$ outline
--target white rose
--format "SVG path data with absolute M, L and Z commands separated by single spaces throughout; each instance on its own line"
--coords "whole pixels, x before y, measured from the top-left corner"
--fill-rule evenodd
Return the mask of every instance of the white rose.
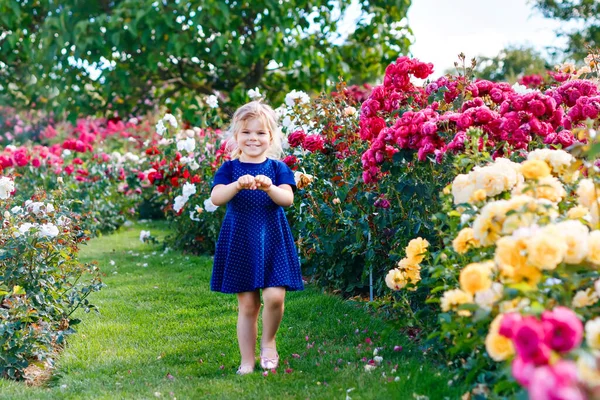
M 204 201 L 204 209 L 208 212 L 213 212 L 217 210 L 218 208 L 218 206 L 214 205 L 211 200 L 210 198 L 209 198 Z
M 250 99 L 253 99 L 262 97 L 258 87 L 251 89 L 247 92 Z
M 163 118 L 162 120 L 168 122 L 173 128 L 177 128 L 178 125 L 176 119 L 173 114 L 167 113 Z
M 145 240 L 151 236 L 151 232 L 150 231 L 142 230 L 140 233 L 139 239 L 141 242 L 145 242 Z
M 179 213 L 183 207 L 184 207 L 187 202 L 189 198 L 189 197 L 181 195 L 178 195 L 174 200 L 174 204 L 173 208 L 176 213 Z
M 45 223 L 47 224 L 42 224 L 39 228 L 38 236 L 41 237 L 47 237 L 52 238 L 58 236 L 59 232 L 58 228 L 53 224 L 51 223 Z
M 206 100 L 207 105 L 211 108 L 218 108 L 218 99 L 216 95 L 211 95 L 207 97 Z
M 13 180 L 7 177 L 1 177 L 0 180 L 0 199 L 8 199 L 10 196 L 11 192 L 13 192 L 15 188 Z
M 192 195 L 196 193 L 196 186 L 193 184 L 186 182 L 183 187 L 183 196 L 187 197 L 188 198 Z
M 189 153 L 193 152 L 196 144 L 194 138 L 186 138 L 186 139 L 178 141 L 177 144 L 177 149 L 180 151 L 186 150 Z

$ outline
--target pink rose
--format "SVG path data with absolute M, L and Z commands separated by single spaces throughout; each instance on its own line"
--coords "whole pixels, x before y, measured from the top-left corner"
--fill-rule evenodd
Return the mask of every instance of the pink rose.
M 530 400 L 585 400 L 587 396 L 577 387 L 577 368 L 574 362 L 570 361 L 561 360 L 553 365 L 542 366 L 535 369 L 531 377 L 528 388 Z
M 583 336 L 583 324 L 571 309 L 564 307 L 557 307 L 550 311 L 543 311 L 541 318 L 545 333 L 546 343 L 551 349 L 561 352 L 567 352 L 577 347 L 581 344 Z
M 515 330 L 521 322 L 523 318 L 520 314 L 513 312 L 505 314 L 502 318 L 501 323 L 499 330 L 499 334 L 508 338 L 513 339 L 515 332 Z
M 465 113 L 460 116 L 457 122 L 457 125 L 460 130 L 464 130 L 473 125 L 473 121 L 472 117 L 468 114 Z
M 494 117 L 493 113 L 486 107 L 482 107 L 476 111 L 475 118 L 476 116 L 476 121 L 481 124 L 484 124 L 492 120 Z
M 518 357 L 515 357 L 512 363 L 512 374 L 515 379 L 521 386 L 525 387 L 529 387 L 529 385 L 532 375 L 535 370 L 535 365 L 532 363 L 524 362 L 522 358 Z
M 504 95 L 502 91 L 497 88 L 494 88 L 490 90 L 490 96 L 493 102 L 497 104 L 501 103 L 504 99 Z
M 422 126 L 422 133 L 426 135 L 433 135 L 437 130 L 437 124 L 433 121 L 427 121 L 429 122 L 425 122 Z
M 362 116 L 363 115 L 368 118 L 376 116 L 377 112 L 380 108 L 380 103 L 376 100 L 370 98 L 362 104 L 361 108 L 362 112 Z
M 532 113 L 533 115 L 537 117 L 541 116 L 545 114 L 546 108 L 543 102 L 539 100 L 534 100 L 529 103 L 529 109 Z
M 586 104 L 582 109 L 581 114 L 582 114 L 584 118 L 595 119 L 597 118 L 599 113 L 598 109 L 591 104 Z
M 550 355 L 550 350 L 545 341 L 545 333 L 542 323 L 534 317 L 528 316 L 523 318 L 514 331 L 513 341 L 518 355 L 522 358 L 524 362 L 532 362 L 538 365 L 546 364 L 548 362 Z

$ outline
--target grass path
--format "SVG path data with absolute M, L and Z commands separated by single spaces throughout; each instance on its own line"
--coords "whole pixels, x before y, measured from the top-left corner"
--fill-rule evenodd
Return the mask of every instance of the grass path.
M 141 229 L 150 229 L 155 236 L 164 236 L 167 232 L 161 224 L 152 223 L 122 230 L 116 234 L 92 240 L 82 251 L 83 261 L 97 260 L 105 275 L 106 288 L 93 295 L 92 302 L 100 308 L 101 314 L 77 315 L 83 320 L 58 361 L 52 380 L 43 388 L 30 388 L 20 383 L 0 380 L 0 398 L 7 399 L 343 399 L 348 395 L 353 399 L 412 399 L 424 394 L 432 399 L 457 398 L 467 390 L 463 387 L 447 387 L 450 376 L 427 360 L 397 332 L 359 308 L 312 288 L 288 294 L 284 319 L 278 335 L 278 345 L 282 363 L 276 374 L 259 372 L 243 377 L 235 375 L 239 357 L 235 333 L 236 313 L 236 297 L 209 292 L 211 261 L 208 257 L 187 256 L 173 250 L 164 255 L 159 247 L 141 243 L 138 238 Z M 366 359 L 372 359 L 374 347 L 381 347 L 382 365 L 371 372 L 365 372 Z M 395 345 L 404 346 L 402 351 L 392 351 Z

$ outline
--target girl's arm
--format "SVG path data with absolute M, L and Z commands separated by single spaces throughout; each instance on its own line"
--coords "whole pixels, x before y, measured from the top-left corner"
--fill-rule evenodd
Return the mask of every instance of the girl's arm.
M 264 190 L 275 203 L 279 205 L 284 207 L 288 207 L 292 205 L 294 198 L 294 194 L 292 189 L 290 185 L 286 184 L 283 184 L 278 186 L 272 185 L 268 188 Z
M 294 196 L 292 188 L 289 184 L 282 184 L 278 186 L 274 185 L 271 179 L 264 175 L 259 175 L 255 177 L 256 185 L 258 189 L 262 190 L 267 193 L 272 200 L 278 205 L 285 207 L 291 206 L 293 203 Z
M 223 205 L 229 202 L 237 193 L 243 189 L 257 189 L 256 184 L 253 176 L 249 175 L 242 176 L 236 181 L 226 185 L 222 184 L 215 185 L 211 193 L 211 201 L 214 205 L 219 206 Z

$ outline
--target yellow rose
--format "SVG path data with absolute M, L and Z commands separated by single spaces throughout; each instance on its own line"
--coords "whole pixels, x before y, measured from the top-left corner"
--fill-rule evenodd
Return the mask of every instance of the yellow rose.
M 594 304 L 598 301 L 598 296 L 592 288 L 588 288 L 590 289 L 578 291 L 575 295 L 572 301 L 572 306 L 576 308 L 581 308 L 590 306 Z
M 472 263 L 463 268 L 459 277 L 460 286 L 462 290 L 472 295 L 479 291 L 489 289 L 492 283 L 490 276 L 491 272 L 490 263 Z
M 545 161 L 537 159 L 534 159 L 525 161 L 521 165 L 521 172 L 526 179 L 538 179 L 550 175 L 551 171 L 549 165 Z
M 403 273 L 406 278 L 413 284 L 418 282 L 421 278 L 420 273 L 421 267 L 417 264 L 413 263 L 409 258 L 404 258 L 398 262 L 398 267 Z
M 567 251 L 567 245 L 564 238 L 556 228 L 552 226 L 546 226 L 527 241 L 527 251 L 528 255 L 527 260 L 529 264 L 543 270 L 553 270 L 563 259 Z
M 589 213 L 589 209 L 587 207 L 581 206 L 576 206 L 568 210 L 567 215 L 569 219 L 579 219 L 584 217 Z
M 582 179 L 579 183 L 576 193 L 578 197 L 579 204 L 580 204 L 590 209 L 597 200 L 596 192 L 594 182 L 590 179 Z
M 476 169 L 473 172 L 475 180 L 475 190 L 484 190 L 487 196 L 492 197 L 508 189 L 507 184 L 507 178 L 503 169 L 493 165 L 489 165 L 484 167 Z
M 500 270 L 507 267 L 511 267 L 517 269 L 522 268 L 526 263 L 526 258 L 523 254 L 523 251 L 527 248 L 526 243 L 522 240 L 518 240 L 508 236 L 499 239 L 496 243 L 496 247 L 494 259 L 498 265 Z
M 590 348 L 597 349 L 595 350 L 600 350 L 600 317 L 597 317 L 588 321 L 585 325 L 585 332 L 586 342 Z
M 487 204 L 483 207 L 473 223 L 473 233 L 475 238 L 480 242 L 482 246 L 488 246 L 493 244 L 500 238 L 500 234 L 503 222 L 506 217 L 508 202 L 505 200 L 499 200 Z
M 600 230 L 594 230 L 589 233 L 588 239 L 588 252 L 586 258 L 588 261 L 596 265 L 600 265 Z
M 505 314 L 511 312 L 516 312 L 521 311 L 529 307 L 531 303 L 529 299 L 525 298 L 518 298 L 513 299 L 502 302 L 499 304 L 499 309 L 502 314 Z
M 589 231 L 587 227 L 578 220 L 568 220 L 556 224 L 556 229 L 561 232 L 567 246 L 567 250 L 564 256 L 564 262 L 571 264 L 580 264 L 588 254 L 588 245 Z
M 428 245 L 429 245 L 428 241 L 424 239 L 419 237 L 411 240 L 408 245 L 406 249 L 406 253 L 407 257 L 412 263 L 417 264 L 421 263 L 427 250 Z
M 485 200 L 487 195 L 485 190 L 483 189 L 478 189 L 473 192 L 469 200 L 470 203 L 474 203 L 483 201 Z
M 387 286 L 391 289 L 396 291 L 401 289 L 406 286 L 407 282 L 405 275 L 398 269 L 391 269 L 388 273 L 385 279 Z
M 512 234 L 516 230 L 523 227 L 527 227 L 532 225 L 534 221 L 534 215 L 531 213 L 520 213 L 516 212 L 507 216 L 503 223 L 502 228 L 502 234 Z
M 592 353 L 584 353 L 579 356 L 577 361 L 578 373 L 578 378 L 591 388 L 598 388 L 600 380 L 600 369 L 597 363 L 596 356 Z M 598 396 L 591 398 L 598 398 Z
M 463 254 L 467 252 L 471 248 L 476 248 L 480 245 L 478 240 L 474 238 L 473 229 L 469 227 L 462 229 L 452 243 L 454 250 L 459 254 Z
M 473 299 L 472 295 L 463 291 L 459 289 L 452 289 L 454 290 L 449 290 L 444 293 L 441 299 L 441 307 L 442 311 L 447 312 L 456 309 L 456 307 L 462 304 L 472 303 Z M 462 316 L 469 316 L 471 315 L 470 311 L 466 310 L 461 310 L 457 313 Z
M 498 362 L 503 361 L 515 354 L 515 352 L 512 340 L 503 336 L 498 333 L 502 318 L 503 318 L 503 314 L 499 314 L 491 323 L 489 332 L 485 340 L 485 344 L 486 350 L 492 359 Z
M 451 189 L 452 194 L 454 199 L 454 204 L 467 203 L 472 194 L 475 189 L 475 183 L 471 176 L 465 174 L 457 175 L 452 184 Z

